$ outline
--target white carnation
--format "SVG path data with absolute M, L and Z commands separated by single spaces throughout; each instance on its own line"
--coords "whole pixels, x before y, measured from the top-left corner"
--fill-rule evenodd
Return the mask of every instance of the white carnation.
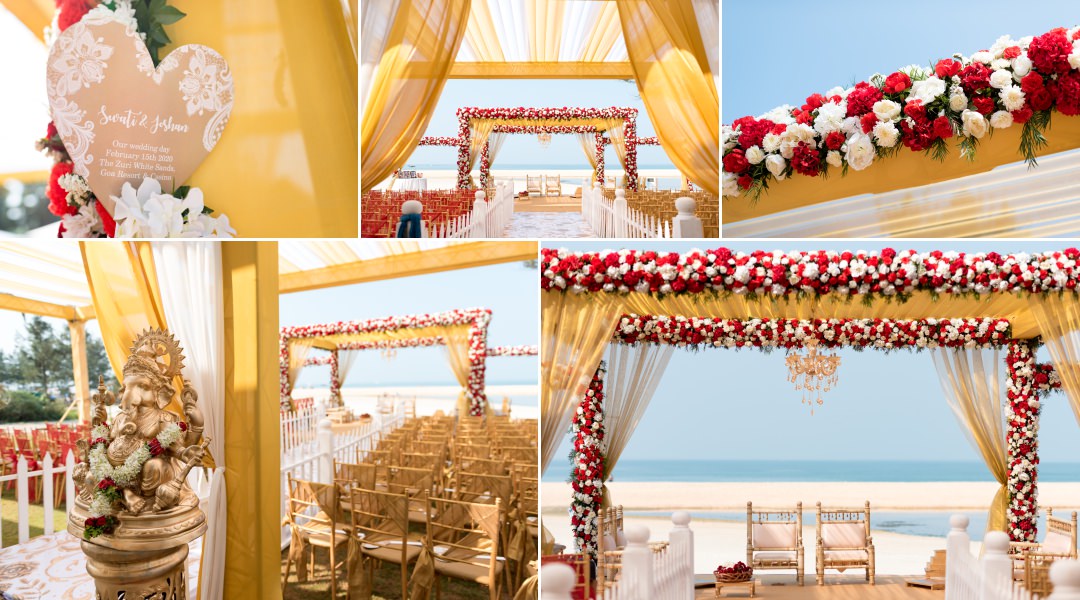
M 875 150 L 872 142 L 869 136 L 860 133 L 853 136 L 847 141 L 846 148 L 845 157 L 851 168 L 857 171 L 862 170 L 869 166 L 873 161 L 875 157 Z
M 912 84 L 910 93 L 907 100 L 909 102 L 919 100 L 925 105 L 930 103 L 940 96 L 944 94 L 946 90 L 946 83 L 934 75 L 924 80 L 916 81 Z
M 824 136 L 831 132 L 840 130 L 846 115 L 846 103 L 841 103 L 827 102 L 818 109 L 818 114 L 815 119 L 813 129 L 821 135 Z
M 1017 110 L 1023 107 L 1025 100 L 1025 94 L 1019 86 L 1013 85 L 1009 85 L 1002 88 L 999 94 L 999 98 L 1006 109 L 1010 111 Z
M 996 129 L 1001 129 L 1010 127 L 1013 123 L 1013 117 L 1011 113 L 1007 111 L 995 111 L 990 117 L 989 121 L 990 125 Z
M 899 136 L 899 132 L 894 123 L 888 122 L 879 122 L 875 125 L 872 133 L 879 146 L 888 148 L 893 146 L 897 143 Z
M 873 111 L 878 120 L 884 122 L 889 122 L 899 119 L 901 112 L 901 108 L 899 104 L 891 100 L 884 99 L 876 102 L 873 106 Z
M 749 163 L 753 165 L 756 165 L 762 162 L 765 158 L 765 154 L 761 147 L 755 145 L 746 150 L 745 156 Z
M 722 192 L 723 196 L 736 197 L 740 195 L 740 189 L 737 183 L 737 176 L 724 170 L 722 178 L 722 182 L 723 188 Z
M 963 133 L 968 136 L 974 137 L 978 139 L 984 136 L 988 130 L 988 125 L 983 115 L 976 111 L 968 110 L 964 110 L 962 114 L 963 129 Z
M 766 153 L 774 153 L 779 151 L 782 140 L 780 135 L 773 133 L 769 133 L 764 136 L 762 143 L 762 147 Z

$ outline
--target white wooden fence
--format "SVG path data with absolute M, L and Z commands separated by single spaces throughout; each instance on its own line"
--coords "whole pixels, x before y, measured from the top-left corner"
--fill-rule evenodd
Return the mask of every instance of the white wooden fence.
M 981 558 L 971 554 L 968 530 L 969 519 L 965 515 L 953 515 L 950 519 L 951 529 L 947 537 L 945 600 L 1034 600 L 1038 598 L 1027 591 L 1020 582 L 1013 581 L 1013 560 L 1008 554 L 1010 537 L 1002 531 L 987 532 L 983 542 L 983 554 Z M 1080 600 L 1080 562 L 1073 560 L 1055 561 L 1050 572 L 1050 577 L 1055 586 L 1054 592 L 1046 600 Z
M 689 529 L 690 515 L 683 510 L 672 514 L 673 528 L 670 533 L 667 547 L 659 551 L 655 551 L 649 547 L 649 529 L 643 526 L 633 525 L 626 527 L 627 545 L 623 550 L 619 581 L 604 590 L 598 598 L 605 600 L 692 600 L 695 594 L 694 581 L 694 551 L 693 532 Z M 576 581 L 576 576 L 571 568 L 565 564 L 552 563 L 541 566 L 541 578 L 542 600 L 569 600 Z
M 669 222 L 628 207 L 624 190 L 620 189 L 616 190 L 614 200 L 607 199 L 600 187 L 582 189 L 582 215 L 597 237 L 604 238 L 698 238 L 703 237 L 703 226 L 701 220 L 695 216 L 696 202 L 690 197 L 679 197 L 674 200 L 678 215 Z
M 429 229 L 426 221 L 422 225 L 423 237 L 438 238 L 498 238 L 502 236 L 512 217 L 514 210 L 514 198 L 512 186 L 504 183 L 499 183 L 495 188 L 494 198 L 487 199 L 484 190 L 476 190 L 473 210 L 444 223 L 439 224 Z
M 67 515 L 70 516 L 72 505 L 71 499 L 75 497 L 75 486 L 71 476 L 71 466 L 76 462 L 73 452 L 69 451 L 63 465 L 54 466 L 52 457 L 47 453 L 40 464 L 41 468 L 30 472 L 25 457 L 19 455 L 15 473 L 0 476 L 0 487 L 7 487 L 10 482 L 15 482 L 15 501 L 17 505 L 17 521 L 16 525 L 19 544 L 27 542 L 30 538 L 30 521 L 29 514 L 31 485 L 37 486 L 37 478 L 41 478 L 41 492 L 39 498 L 43 507 L 43 535 L 55 533 L 53 515 L 55 484 L 54 478 L 61 473 L 64 478 L 63 488 Z

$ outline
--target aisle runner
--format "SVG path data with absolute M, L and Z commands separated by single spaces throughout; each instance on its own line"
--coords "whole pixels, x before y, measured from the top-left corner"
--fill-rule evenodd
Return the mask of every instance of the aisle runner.
M 576 212 L 515 212 L 503 236 L 505 238 L 590 238 L 595 237 L 593 230 L 583 219 L 580 211 Z
M 64 530 L 50 535 L 37 537 L 26 543 L 8 547 L 0 550 L 0 592 L 5 592 L 9 597 L 20 600 L 83 600 L 94 597 L 94 584 L 86 571 L 85 557 L 80 548 L 80 541 Z M 189 543 L 188 570 L 188 586 L 189 599 L 197 596 L 199 563 L 202 547 L 201 537 Z

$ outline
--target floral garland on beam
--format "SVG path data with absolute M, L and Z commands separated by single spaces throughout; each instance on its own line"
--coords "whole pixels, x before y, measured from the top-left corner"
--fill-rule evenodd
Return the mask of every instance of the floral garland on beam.
M 733 197 L 747 191 L 756 199 L 770 184 L 797 173 L 806 176 L 826 176 L 830 168 L 864 170 L 879 156 L 895 155 L 902 145 L 942 162 L 949 154 L 948 138 L 958 137 L 961 156 L 974 160 L 979 141 L 995 129 L 1005 129 L 1019 123 L 1023 127 L 1019 152 L 1034 167 L 1037 154 L 1046 144 L 1045 135 L 1053 110 L 1067 116 L 1080 115 L 1080 28 L 1058 28 L 1039 36 L 1015 40 L 1003 35 L 987 50 L 940 60 L 931 68 L 912 65 L 886 76 L 878 74 L 847 89 L 837 88 L 808 97 L 802 107 L 781 106 L 758 118 L 743 117 L 722 128 L 723 164 L 723 195 Z
M 605 434 L 603 419 L 603 407 L 604 391 L 603 380 L 607 366 L 601 361 L 591 382 L 574 415 L 571 425 L 571 432 L 574 438 L 571 459 L 573 466 L 570 482 L 573 490 L 573 495 L 570 509 L 571 523 L 577 552 L 596 556 L 598 531 L 597 520 L 603 497 Z
M 454 137 L 426 136 L 419 141 L 418 146 L 459 146 L 461 142 L 460 138 Z
M 1009 533 L 1012 541 L 1033 542 L 1037 536 L 1037 480 L 1039 459 L 1038 454 L 1038 433 L 1040 406 L 1036 384 L 1037 371 L 1034 350 L 1028 341 L 1017 340 L 1010 344 L 1007 357 L 1008 383 L 1007 393 L 1009 414 L 1006 433 L 1009 461 L 1009 470 L 1007 484 L 1009 495 L 1008 517 Z
M 603 187 L 605 182 L 604 146 L 606 139 L 600 131 L 595 132 L 595 143 L 596 147 L 595 152 L 596 167 L 595 172 L 595 179 L 598 186 Z
M 534 345 L 520 345 L 516 346 L 489 346 L 487 350 L 487 356 L 491 357 L 506 356 L 510 357 L 525 356 L 534 356 L 538 355 L 538 346 Z
M 636 140 L 636 145 L 660 145 L 658 137 L 654 136 L 650 136 L 652 137 L 638 138 Z
M 777 348 L 790 349 L 803 347 L 808 339 L 817 339 L 823 347 L 851 347 L 857 349 L 871 348 L 884 350 L 947 347 L 1001 347 L 1011 340 L 1011 329 L 1008 320 L 991 318 L 977 319 L 904 320 L 882 319 L 752 319 L 746 320 L 699 318 L 676 316 L 643 316 L 628 314 L 622 316 L 612 340 L 622 344 L 661 343 L 690 348 L 711 347 L 772 349 Z
M 1020 254 L 897 251 L 889 248 L 876 252 L 837 252 L 833 251 L 787 252 L 735 252 L 729 249 L 693 250 L 685 254 L 627 250 L 586 253 L 543 248 L 541 259 L 541 289 L 577 292 L 681 294 L 708 292 L 779 297 L 794 294 L 885 296 L 905 296 L 920 290 L 937 294 L 1040 293 L 1076 290 L 1080 277 L 1080 251 L 1075 248 L 1044 253 Z

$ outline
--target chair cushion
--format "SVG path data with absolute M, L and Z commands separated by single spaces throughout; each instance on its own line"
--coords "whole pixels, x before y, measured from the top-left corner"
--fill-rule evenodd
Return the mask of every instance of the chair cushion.
M 766 524 L 752 524 L 753 545 L 754 549 L 787 549 L 796 547 L 796 525 L 792 523 L 766 523 Z
M 850 523 L 823 523 L 821 526 L 821 534 L 824 548 L 858 548 L 866 546 L 866 539 L 864 525 L 858 522 L 852 522 Z
M 602 549 L 605 551 L 609 551 L 618 549 L 619 547 L 615 538 L 610 534 L 604 534 L 602 541 Z
M 769 551 L 765 552 L 754 552 L 754 561 L 796 561 L 796 552 L 794 551 L 787 552 L 773 551 Z
M 1047 533 L 1044 541 L 1039 549 L 1039 552 L 1051 554 L 1070 554 L 1076 548 L 1070 548 L 1072 541 L 1071 537 L 1062 533 L 1052 531 Z
M 859 550 L 853 550 L 833 551 L 825 550 L 824 554 L 826 562 L 835 561 L 867 561 L 869 556 L 867 551 Z
M 367 544 L 362 544 L 362 551 L 364 555 L 370 556 L 382 561 L 397 564 L 401 564 L 402 557 L 400 540 L 385 542 L 379 545 Z M 405 560 L 406 564 L 410 563 L 418 557 L 422 549 L 422 542 L 413 543 L 411 541 L 407 546 Z
M 488 561 L 479 561 L 471 563 L 452 562 L 437 558 L 434 563 L 435 569 L 438 574 L 474 582 L 486 586 L 493 585 L 489 576 L 490 570 Z M 495 575 L 498 579 L 504 565 L 504 561 L 498 560 L 495 566 Z

